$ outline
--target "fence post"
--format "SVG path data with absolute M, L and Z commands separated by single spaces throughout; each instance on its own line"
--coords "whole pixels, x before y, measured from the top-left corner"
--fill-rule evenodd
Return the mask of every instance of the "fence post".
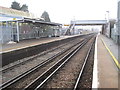
M 17 20 L 17 40 L 19 43 L 19 24 Z

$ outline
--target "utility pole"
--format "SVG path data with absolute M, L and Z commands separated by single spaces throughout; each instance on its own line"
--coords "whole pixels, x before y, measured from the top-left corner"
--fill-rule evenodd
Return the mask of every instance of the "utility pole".
M 118 38 L 118 43 L 120 46 L 120 1 L 118 1 L 117 14 L 117 26 Z
M 111 12 L 107 11 L 106 12 L 108 16 L 107 15 L 107 20 L 109 23 L 109 13 Z
M 108 29 L 107 34 L 107 36 L 111 38 L 111 34 L 110 27 L 110 22 L 109 17 L 110 19 L 109 14 L 111 12 L 107 11 L 106 10 L 107 16 L 107 20 L 108 26 L 107 31 Z

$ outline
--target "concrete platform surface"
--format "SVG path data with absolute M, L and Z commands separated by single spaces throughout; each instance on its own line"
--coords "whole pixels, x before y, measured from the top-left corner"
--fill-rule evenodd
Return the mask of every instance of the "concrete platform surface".
M 107 46 L 109 47 L 111 51 L 115 56 L 118 60 L 117 56 L 118 58 L 118 48 L 116 44 L 106 37 L 102 35 L 99 35 L 98 38 L 97 48 L 97 52 L 98 68 L 98 84 L 99 82 L 98 88 L 118 88 L 119 84 L 118 86 L 119 82 L 117 81 L 120 80 L 118 76 L 119 76 L 118 73 L 119 70 L 118 69 L 116 64 L 113 59 L 113 58 L 110 54 L 108 50 L 106 48 L 104 44 L 105 42 L 106 46 Z
M 7 52 L 20 49 L 33 46 L 41 44 L 55 41 L 60 40 L 71 37 L 77 36 L 79 35 L 74 35 L 72 36 L 65 36 L 57 37 L 43 38 L 35 39 L 27 40 L 23 40 L 18 43 L 16 43 L 4 44 L 0 47 L 2 47 L 2 49 L 0 49 L 0 53 Z
M 107 36 L 101 35 L 102 40 L 103 39 L 107 46 L 113 54 L 117 60 L 119 60 L 118 57 L 118 46 L 119 48 L 118 44 L 117 44 L 110 38 L 105 37 Z

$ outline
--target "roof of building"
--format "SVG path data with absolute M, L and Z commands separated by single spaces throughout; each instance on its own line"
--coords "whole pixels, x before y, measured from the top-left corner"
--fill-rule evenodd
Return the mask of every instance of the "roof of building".
M 39 19 L 35 19 L 25 18 L 21 20 L 18 21 L 30 22 L 33 23 L 43 24 L 55 26 L 61 25 L 63 25 L 59 23 L 49 22 L 43 21 Z
M 8 17 L 6 16 L 11 17 L 28 17 L 33 18 L 35 16 L 31 13 L 26 12 L 18 10 L 17 10 L 10 8 L 0 6 L 0 13 L 4 18 L 4 16 Z
M 13 21 L 26 22 L 34 23 L 43 24 L 57 26 L 57 25 L 61 25 L 62 24 L 51 22 L 46 22 L 42 19 L 44 18 L 35 18 L 33 14 L 26 12 L 18 10 L 13 9 L 0 6 L 0 21 Z
M 21 18 L 23 19 L 15 20 L 5 20 L 0 22 L 2 22 L 6 21 L 11 22 L 18 22 L 16 21 L 23 23 L 28 23 L 39 24 L 43 24 L 47 25 L 58 26 L 63 24 L 51 22 L 47 22 L 41 19 L 37 19 L 27 18 Z

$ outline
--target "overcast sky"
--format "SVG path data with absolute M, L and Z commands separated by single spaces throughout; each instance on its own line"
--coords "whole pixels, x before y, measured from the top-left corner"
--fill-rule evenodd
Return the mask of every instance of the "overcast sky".
M 77 20 L 96 20 L 96 19 L 98 20 L 105 19 L 105 14 L 107 14 L 106 11 L 107 11 L 111 12 L 109 13 L 110 18 L 116 18 L 117 16 L 117 0 L 0 0 L 0 6 L 9 7 L 10 7 L 12 2 L 15 1 L 19 2 L 21 4 L 27 4 L 29 9 L 29 11 L 33 13 L 39 17 L 40 17 L 43 12 L 46 11 L 47 11 L 49 15 L 52 22 L 63 23 L 70 23 L 70 21 L 74 19 Z M 106 16 L 107 18 L 107 15 Z

